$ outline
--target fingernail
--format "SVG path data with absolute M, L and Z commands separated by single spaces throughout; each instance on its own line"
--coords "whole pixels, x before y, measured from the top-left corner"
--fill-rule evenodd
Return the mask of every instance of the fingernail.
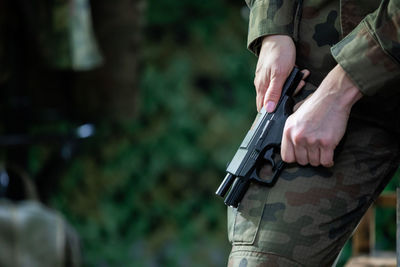
M 275 102 L 272 101 L 268 101 L 266 107 L 266 111 L 269 113 L 273 112 L 275 108 Z

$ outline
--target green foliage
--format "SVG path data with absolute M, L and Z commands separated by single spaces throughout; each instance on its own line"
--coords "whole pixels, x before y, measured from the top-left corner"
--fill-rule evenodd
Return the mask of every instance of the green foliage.
M 385 208 L 377 207 L 375 211 L 375 233 L 376 237 L 375 242 L 375 250 L 382 251 L 396 251 L 396 212 L 395 208 Z M 346 262 L 351 256 L 351 238 L 346 244 L 341 253 L 337 266 L 338 267 L 344 266 Z M 389 183 L 384 190 L 384 192 L 396 192 L 397 187 L 399 187 L 400 172 L 400 168 L 399 168 L 392 179 Z
M 387 250 L 396 251 L 396 208 L 387 208 L 377 207 L 375 216 L 376 222 L 376 250 Z M 396 192 L 397 187 L 399 187 L 400 175 L 400 168 L 399 168 L 393 178 L 386 187 L 384 191 L 387 192 Z
M 83 145 L 82 152 L 72 163 L 64 175 L 59 191 L 52 199 L 52 204 L 63 212 L 80 233 L 83 242 L 85 265 L 93 266 L 223 266 L 226 262 L 230 247 L 226 234 L 226 206 L 213 194 L 223 177 L 226 164 L 255 115 L 254 92 L 252 84 L 255 59 L 245 48 L 247 22 L 240 16 L 240 7 L 220 1 L 200 2 L 180 1 L 148 1 L 145 30 L 146 38 L 142 48 L 142 68 L 140 82 L 140 101 L 139 114 L 135 121 L 118 123 L 105 121 L 98 128 L 96 137 Z
M 50 203 L 62 212 L 78 231 L 82 239 L 85 266 L 225 266 L 230 247 L 226 234 L 226 209 L 221 200 L 213 195 L 224 175 L 225 167 L 255 115 L 255 95 L 252 83 L 256 58 L 245 49 L 247 21 L 241 17 L 241 7 L 245 4 L 225 1 L 149 0 L 147 4 L 144 34 L 146 39 L 140 49 L 141 63 L 139 111 L 136 120 L 128 122 L 102 121 L 97 127 L 96 137 L 82 144 L 80 155 L 72 161 Z M 30 151 L 30 169 L 34 174 L 50 154 L 47 148 L 35 147 Z M 378 225 L 393 215 L 380 215 Z M 342 264 L 349 255 L 349 244 L 343 254 Z M 68 123 L 54 126 L 64 132 Z M 389 234 L 393 235 L 393 228 L 382 226 Z M 43 131 L 47 129 L 39 128 L 32 131 Z

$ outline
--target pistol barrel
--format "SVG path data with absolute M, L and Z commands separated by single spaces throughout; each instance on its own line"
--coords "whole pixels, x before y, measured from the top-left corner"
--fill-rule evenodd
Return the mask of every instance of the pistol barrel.
M 217 195 L 221 197 L 224 197 L 227 192 L 232 184 L 234 180 L 234 178 L 236 177 L 229 173 L 227 173 L 227 174 L 222 182 L 216 192 L 216 196 Z
M 235 179 L 235 180 L 230 191 L 224 201 L 224 203 L 228 206 L 232 207 L 237 208 L 239 203 L 240 203 L 248 188 L 250 183 L 250 181 L 245 179 L 238 178 Z

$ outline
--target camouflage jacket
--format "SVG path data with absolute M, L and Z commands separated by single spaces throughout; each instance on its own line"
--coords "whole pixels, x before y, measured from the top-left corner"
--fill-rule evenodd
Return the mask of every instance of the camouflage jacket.
M 291 36 L 295 40 L 297 52 L 296 62 L 300 67 L 307 68 L 311 71 L 309 82 L 317 86 L 327 74 L 336 64 L 340 64 L 364 95 L 374 97 L 365 97 L 357 104 L 353 113 L 366 119 L 374 121 L 400 131 L 400 119 L 390 120 L 387 116 L 400 117 L 400 87 L 398 83 L 400 79 L 400 0 L 388 0 L 384 1 L 370 0 L 348 0 L 342 1 L 334 0 L 245 0 L 250 9 L 248 40 L 248 48 L 256 54 L 260 51 L 261 37 L 272 34 L 283 34 Z M 382 109 L 381 114 L 376 114 L 376 109 Z

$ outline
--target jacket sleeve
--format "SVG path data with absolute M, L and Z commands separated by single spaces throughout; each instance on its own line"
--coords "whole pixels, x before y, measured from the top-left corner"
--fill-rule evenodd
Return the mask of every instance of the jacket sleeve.
M 384 90 L 390 90 L 390 92 L 384 92 L 385 94 L 400 93 L 400 87 L 398 83 L 400 80 L 400 0 L 382 1 L 378 9 L 374 12 L 368 15 L 359 23 L 357 27 L 339 42 L 331 48 L 332 55 L 356 84 L 363 94 L 368 95 L 373 95 Z M 389 86 L 394 84 L 396 86 Z
M 297 40 L 297 33 L 299 20 L 300 0 L 245 0 L 250 10 L 249 25 L 247 45 L 250 50 L 257 55 L 259 54 L 262 37 L 268 35 L 275 34 L 279 34 L 291 36 L 295 40 Z

